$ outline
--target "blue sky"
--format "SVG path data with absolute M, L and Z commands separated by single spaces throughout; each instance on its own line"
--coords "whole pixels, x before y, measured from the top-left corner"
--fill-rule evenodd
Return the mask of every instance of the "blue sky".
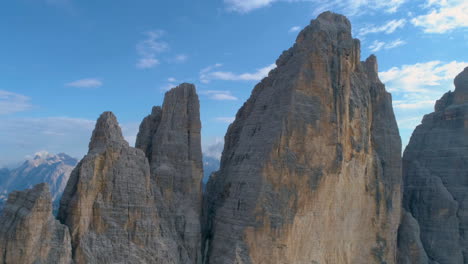
M 380 76 L 393 96 L 395 109 L 404 145 L 423 115 L 432 111 L 434 102 L 445 92 L 453 88 L 452 78 L 468 64 L 468 2 L 464 0 L 357 0 L 326 1 L 322 0 L 214 0 L 195 1 L 117 0 L 11 0 L 0 2 L 0 73 L 0 166 L 11 164 L 39 151 L 65 152 L 80 159 L 85 154 L 94 122 L 101 112 L 111 110 L 117 115 L 126 138 L 133 144 L 140 120 L 150 112 L 153 105 L 161 105 L 165 91 L 181 82 L 191 82 L 197 86 L 201 104 L 203 148 L 207 155 L 218 156 L 225 132 L 238 109 L 249 96 L 253 87 L 273 67 L 278 56 L 292 45 L 299 31 L 322 11 L 329 10 L 347 15 L 352 22 L 354 36 L 361 39 L 362 60 L 372 53 L 378 56 Z

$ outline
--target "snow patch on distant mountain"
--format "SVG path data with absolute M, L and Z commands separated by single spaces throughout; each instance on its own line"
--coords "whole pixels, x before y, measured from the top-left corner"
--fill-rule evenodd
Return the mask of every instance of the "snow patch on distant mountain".
M 69 178 L 71 172 L 78 162 L 78 160 L 63 153 L 55 154 L 49 153 L 45 151 L 41 151 L 30 157 L 18 167 L 13 169 L 0 169 L 0 210 L 6 201 L 9 193 L 15 190 L 22 190 L 30 188 L 39 183 L 45 182 L 49 184 L 54 204 L 54 206 L 57 206 L 61 196 Z

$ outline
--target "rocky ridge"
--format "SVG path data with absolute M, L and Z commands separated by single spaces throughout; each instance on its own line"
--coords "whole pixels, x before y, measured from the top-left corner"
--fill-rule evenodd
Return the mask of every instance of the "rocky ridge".
M 401 225 L 399 235 L 399 256 L 401 264 L 412 263 L 449 264 L 468 263 L 468 183 L 466 179 L 468 173 L 468 67 L 454 79 L 455 92 L 448 92 L 435 104 L 435 112 L 424 116 L 421 124 L 416 128 L 404 153 L 403 160 L 404 195 L 403 204 L 406 212 Z

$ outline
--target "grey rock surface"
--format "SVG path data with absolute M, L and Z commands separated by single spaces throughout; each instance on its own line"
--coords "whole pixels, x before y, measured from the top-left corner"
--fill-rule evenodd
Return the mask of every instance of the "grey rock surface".
M 58 216 L 60 220 L 70 228 L 73 253 L 73 258 L 76 264 L 85 263 L 189 263 L 185 250 L 179 248 L 180 243 L 171 224 L 165 222 L 164 202 L 158 190 L 153 189 L 151 182 L 149 165 L 144 153 L 139 149 L 129 147 L 127 142 L 123 138 L 121 130 L 114 115 L 110 112 L 105 112 L 99 117 L 89 145 L 89 152 L 73 171 L 62 198 Z
M 201 263 L 201 227 L 200 223 L 201 213 L 203 168 L 201 146 L 201 129 L 199 100 L 194 85 L 184 83 L 172 89 L 165 94 L 164 102 L 162 108 L 154 107 L 151 115 L 145 118 L 141 124 L 136 143 L 136 147 L 142 149 L 146 154 L 149 160 L 154 187 L 160 191 L 168 209 L 167 221 L 174 223 L 177 233 L 189 255 L 190 259 L 193 263 Z
M 434 112 L 424 116 L 422 123 L 416 128 L 404 153 L 403 159 L 404 193 L 403 205 L 405 210 L 417 221 L 410 226 L 405 226 L 406 221 L 402 222 L 401 230 L 410 230 L 418 227 L 420 231 L 420 242 L 423 247 L 418 251 L 407 251 L 412 245 L 399 240 L 400 254 L 403 258 L 412 259 L 426 253 L 429 260 L 421 259 L 410 263 L 428 263 L 451 264 L 468 263 L 468 103 L 468 67 L 454 79 L 455 91 L 446 93 L 436 104 Z M 406 232 L 400 232 L 400 237 L 407 236 Z
M 277 67 L 255 87 L 250 97 L 238 112 L 226 135 L 220 170 L 209 179 L 204 207 L 204 262 L 213 264 L 282 263 L 396 263 L 397 233 L 401 211 L 401 143 L 392 107 L 391 96 L 379 80 L 376 59 L 373 55 L 364 62 L 360 62 L 360 41 L 352 38 L 350 21 L 343 16 L 326 11 L 300 32 L 293 47 L 283 53 L 276 62 Z
M 51 263 L 64 264 L 68 264 L 72 263 L 72 256 L 70 236 L 68 228 L 55 219 L 52 214 L 52 198 L 47 184 L 43 183 L 35 186 L 31 189 L 23 191 L 15 191 L 10 194 L 4 210 L 0 218 L 0 263 L 9 264 L 46 264 Z

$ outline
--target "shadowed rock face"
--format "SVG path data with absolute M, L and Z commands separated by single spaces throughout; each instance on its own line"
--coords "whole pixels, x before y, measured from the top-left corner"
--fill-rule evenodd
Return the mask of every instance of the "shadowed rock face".
M 201 230 L 200 219 L 201 211 L 203 167 L 202 160 L 200 131 L 201 127 L 199 108 L 199 102 L 194 85 L 184 83 L 166 93 L 162 108 L 154 107 L 151 115 L 145 118 L 140 126 L 140 130 L 137 137 L 136 146 L 144 151 L 149 160 L 154 187 L 160 191 L 168 207 L 168 221 L 174 223 L 178 234 L 193 263 L 201 263 L 201 257 L 200 251 L 201 245 Z
M 47 184 L 39 184 L 30 189 L 23 191 L 15 191 L 10 194 L 2 215 L 0 218 L 0 263 L 46 264 L 47 263 L 68 264 L 72 263 L 72 255 L 70 239 L 70 235 L 67 227 L 55 220 L 52 214 L 52 198 Z
M 403 156 L 404 192 L 403 204 L 408 218 L 412 218 L 410 226 L 408 221 L 403 220 L 399 233 L 400 263 L 428 263 L 449 264 L 468 263 L 468 99 L 468 67 L 455 78 L 455 91 L 446 93 L 436 104 L 434 112 L 425 116 L 414 132 Z M 408 252 L 408 248 L 415 249 Z
M 212 176 L 208 184 L 205 205 L 205 262 L 214 264 L 223 263 L 396 263 L 396 235 L 400 217 L 401 157 L 401 143 L 391 104 L 391 98 L 378 78 L 376 57 L 372 56 L 364 62 L 360 62 L 360 42 L 352 38 L 350 22 L 343 16 L 327 12 L 322 14 L 300 33 L 293 47 L 283 53 L 277 61 L 277 68 L 256 86 L 248 100 L 238 112 L 226 135 L 220 170 Z
M 178 246 L 180 242 L 172 225 L 160 216 L 165 214 L 165 205 L 158 190 L 152 188 L 148 161 L 143 151 L 128 146 L 122 135 L 121 130 L 114 115 L 110 112 L 104 112 L 98 120 L 89 145 L 89 152 L 80 162 L 72 173 L 62 198 L 59 213 L 59 219 L 70 228 L 74 261 L 78 264 L 83 263 L 189 263 L 186 252 Z

